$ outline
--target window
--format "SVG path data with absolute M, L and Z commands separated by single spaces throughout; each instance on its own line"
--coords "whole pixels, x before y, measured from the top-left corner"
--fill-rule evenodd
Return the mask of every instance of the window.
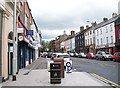
M 85 45 L 87 45 L 87 40 L 85 40 Z
M 97 39 L 97 45 L 99 45 L 99 39 Z
M 95 37 L 93 37 L 93 44 L 95 44 Z
M 106 33 L 108 33 L 108 27 L 106 25 Z
M 112 31 L 113 30 L 112 23 L 110 26 L 110 31 Z
M 108 45 L 108 37 L 106 37 L 106 42 Z
M 91 29 L 90 34 L 92 34 L 92 30 Z
M 99 31 L 97 29 L 97 37 L 99 35 Z
M 95 33 L 95 30 L 93 30 L 93 33 Z
M 113 36 L 111 36 L 111 43 L 113 43 Z
M 103 41 L 101 37 L 101 46 L 103 43 Z
M 88 46 L 89 44 L 89 38 L 88 40 Z
M 92 44 L 92 38 L 90 38 L 90 44 Z
M 102 34 L 102 29 L 100 29 L 100 34 Z

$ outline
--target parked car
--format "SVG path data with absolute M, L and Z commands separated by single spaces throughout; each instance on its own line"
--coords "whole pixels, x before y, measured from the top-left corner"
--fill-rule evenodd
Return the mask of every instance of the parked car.
M 120 52 L 115 52 L 113 56 L 113 61 L 120 61 Z
M 48 52 L 47 57 L 50 58 L 52 57 L 52 52 Z
M 78 57 L 78 53 L 74 53 L 74 57 Z
M 68 54 L 72 57 L 74 57 L 74 53 L 70 53 Z
M 108 53 L 110 52 L 98 51 L 96 55 L 96 60 L 113 60 L 112 55 L 113 54 Z
M 87 55 L 83 52 L 80 52 L 78 55 L 79 58 L 85 58 L 86 56 Z
M 96 55 L 92 53 L 89 52 L 87 55 L 87 58 L 90 59 L 95 59 L 96 57 Z
M 48 53 L 47 52 L 43 52 L 43 57 L 45 58 L 46 57 Z
M 64 60 L 64 67 L 66 67 L 66 63 L 69 62 L 73 63 L 72 62 L 72 61 L 69 54 L 67 53 L 53 53 L 52 56 L 53 57 L 56 59 L 59 58 L 63 58 Z

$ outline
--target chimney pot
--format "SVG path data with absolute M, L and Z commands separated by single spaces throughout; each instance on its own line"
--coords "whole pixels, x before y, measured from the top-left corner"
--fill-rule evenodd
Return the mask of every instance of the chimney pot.
M 80 32 L 84 30 L 84 26 L 81 26 L 80 28 Z

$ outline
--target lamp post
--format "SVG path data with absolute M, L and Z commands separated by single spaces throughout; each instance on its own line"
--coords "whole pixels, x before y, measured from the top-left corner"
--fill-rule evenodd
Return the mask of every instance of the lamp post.
M 12 80 L 15 81 L 16 81 L 16 77 L 17 67 L 17 44 L 16 31 L 16 0 L 14 0 L 14 6 L 13 19 L 13 54 L 12 67 Z

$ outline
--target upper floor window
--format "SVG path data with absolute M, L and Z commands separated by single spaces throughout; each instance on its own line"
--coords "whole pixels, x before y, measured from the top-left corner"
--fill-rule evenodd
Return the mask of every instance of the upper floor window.
M 103 43 L 103 41 L 101 37 L 101 46 Z
M 112 23 L 110 26 L 110 31 L 114 30 L 113 29 Z
M 92 34 L 92 30 L 91 29 L 90 34 Z
M 85 45 L 87 45 L 87 40 L 85 40 Z
M 90 38 L 90 44 L 92 44 L 92 38 Z
M 93 30 L 93 33 L 95 33 L 95 30 Z
M 89 38 L 88 40 L 88 46 L 89 44 Z
M 106 37 L 106 42 L 108 45 L 108 37 Z
M 108 33 L 108 27 L 106 25 L 106 33 Z
M 99 45 L 99 39 L 97 39 L 97 45 Z
M 99 31 L 97 29 L 97 37 L 99 35 Z
M 89 36 L 89 31 L 88 34 Z
M 102 29 L 100 29 L 100 34 L 102 34 Z
M 93 44 L 95 44 L 95 37 L 93 37 Z
M 111 43 L 113 43 L 113 36 L 111 36 Z

